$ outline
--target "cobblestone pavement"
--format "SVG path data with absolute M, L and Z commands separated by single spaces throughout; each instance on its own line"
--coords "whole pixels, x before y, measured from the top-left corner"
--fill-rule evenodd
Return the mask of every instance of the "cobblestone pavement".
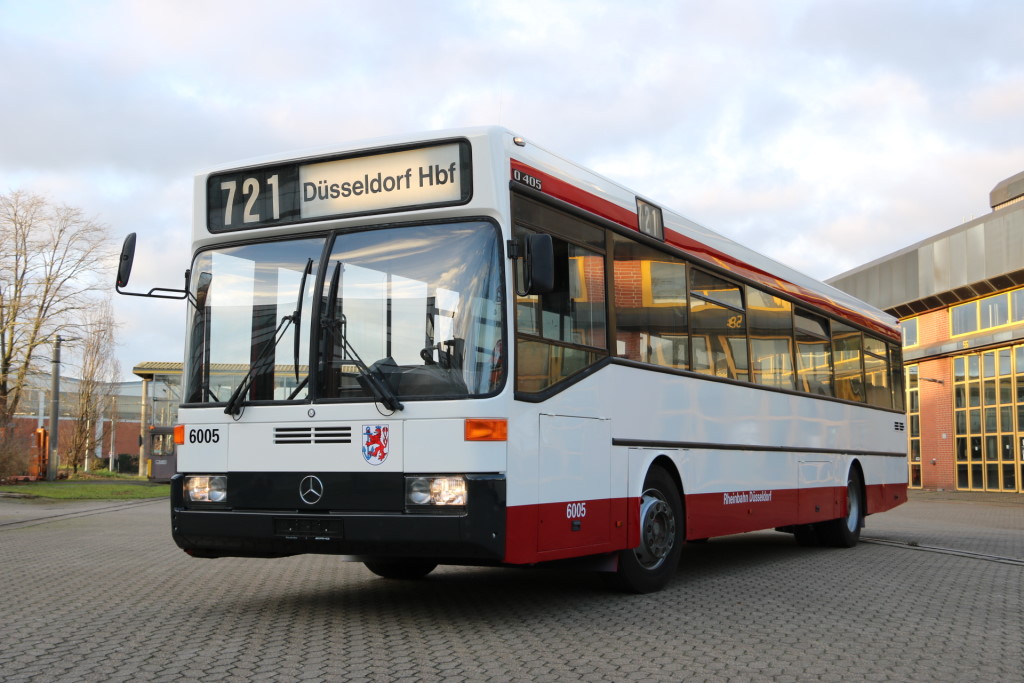
M 909 504 L 891 512 L 868 517 L 862 537 L 869 539 L 875 538 L 922 547 L 939 547 L 1014 559 L 1024 563 L 1024 495 L 1016 494 L 948 493 L 911 491 Z
M 0 608 L 0 679 L 7 681 L 248 681 L 252 680 L 445 681 L 754 681 L 1020 681 L 1024 675 L 1024 563 L 922 550 L 923 544 L 989 554 L 997 558 L 1020 558 L 1023 504 L 935 499 L 915 494 L 907 505 L 870 519 L 864 535 L 879 539 L 850 550 L 800 548 L 790 536 L 773 532 L 746 534 L 685 547 L 679 577 L 663 592 L 645 597 L 609 593 L 595 575 L 545 570 L 442 568 L 421 582 L 394 582 L 375 577 L 361 566 L 325 555 L 276 560 L 191 560 L 171 543 L 166 502 L 75 506 L 0 499 L 0 570 L 4 588 Z

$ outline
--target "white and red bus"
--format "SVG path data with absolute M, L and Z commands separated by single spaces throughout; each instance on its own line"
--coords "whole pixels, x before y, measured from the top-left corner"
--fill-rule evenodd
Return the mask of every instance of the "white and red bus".
M 419 578 L 440 564 L 521 566 L 577 558 L 628 591 L 659 590 L 675 574 L 683 542 L 762 529 L 792 532 L 799 543 L 853 546 L 866 516 L 906 501 L 906 441 L 899 331 L 894 318 L 640 197 L 633 192 L 497 127 L 377 140 L 226 166 L 195 176 L 194 258 L 183 290 L 151 290 L 149 295 L 185 297 L 189 307 L 178 445 L 178 470 L 172 484 L 172 528 L 175 542 L 193 557 L 277 557 L 305 553 L 335 554 L 361 561 L 384 578 Z M 127 286 L 135 243 L 129 236 L 117 288 Z

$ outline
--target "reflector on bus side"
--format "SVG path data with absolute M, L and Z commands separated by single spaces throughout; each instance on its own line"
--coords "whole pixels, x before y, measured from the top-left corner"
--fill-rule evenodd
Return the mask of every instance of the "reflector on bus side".
M 464 440 L 469 441 L 507 441 L 507 419 L 498 419 L 470 418 L 465 420 L 464 435 Z

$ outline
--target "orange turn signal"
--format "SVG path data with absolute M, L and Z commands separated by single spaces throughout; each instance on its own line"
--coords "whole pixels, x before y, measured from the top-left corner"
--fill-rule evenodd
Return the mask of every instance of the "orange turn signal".
M 185 442 L 185 425 L 176 425 L 173 430 L 173 435 L 175 445 L 183 445 Z
M 464 437 L 466 441 L 506 441 L 508 433 L 507 420 L 503 419 L 470 418 L 465 420 Z

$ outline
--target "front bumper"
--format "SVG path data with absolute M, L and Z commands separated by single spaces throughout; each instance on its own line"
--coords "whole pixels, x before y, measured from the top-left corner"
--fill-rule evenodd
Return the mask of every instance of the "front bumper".
M 467 475 L 468 505 L 456 513 L 443 511 L 407 512 L 402 507 L 403 490 L 398 486 L 395 498 L 385 492 L 396 489 L 390 480 L 359 480 L 342 473 L 319 474 L 328 489 L 353 492 L 379 489 L 383 495 L 371 502 L 362 495 L 325 498 L 320 505 L 303 509 L 272 494 L 266 483 L 272 482 L 271 489 L 295 490 L 302 476 L 289 473 L 248 473 L 242 476 L 229 474 L 228 502 L 238 501 L 240 506 L 186 505 L 182 489 L 184 475 L 178 474 L 172 479 L 171 498 L 172 535 L 177 545 L 195 557 L 279 557 L 307 553 L 349 555 L 366 558 L 409 557 L 431 558 L 441 562 L 500 562 L 505 555 L 505 478 L 501 475 L 482 474 Z M 254 481 L 265 495 L 258 499 L 252 495 Z

